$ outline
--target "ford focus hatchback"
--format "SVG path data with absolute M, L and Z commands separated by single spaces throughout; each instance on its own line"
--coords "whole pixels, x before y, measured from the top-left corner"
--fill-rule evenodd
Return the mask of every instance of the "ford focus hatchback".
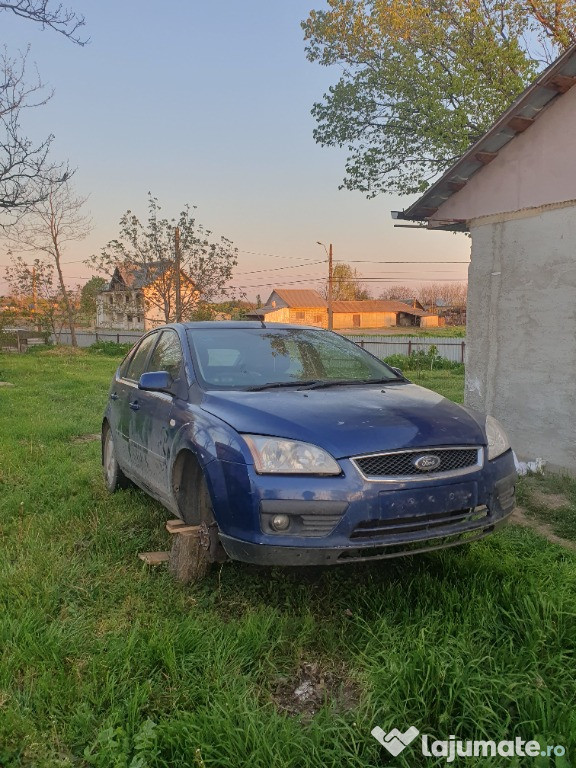
M 349 340 L 326 330 L 279 324 L 205 322 L 168 325 L 146 334 L 125 358 L 113 377 L 102 427 L 102 455 L 106 483 L 111 492 L 132 481 L 190 525 L 202 526 L 207 560 L 226 556 L 250 563 L 288 565 L 324 565 L 392 557 L 458 545 L 488 536 L 514 509 L 516 476 L 513 455 L 505 432 L 495 419 L 458 405 L 429 390 L 421 388 Z

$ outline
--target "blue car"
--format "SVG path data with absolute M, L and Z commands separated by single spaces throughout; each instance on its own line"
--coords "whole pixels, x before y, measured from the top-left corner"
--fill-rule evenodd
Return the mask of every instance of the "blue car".
M 206 560 L 229 558 L 250 563 L 282 565 L 326 565 L 385 558 L 449 547 L 481 538 L 493 532 L 514 510 L 516 474 L 513 454 L 504 430 L 494 418 L 465 408 L 415 384 L 346 338 L 323 329 L 263 322 L 206 322 L 166 325 L 145 335 L 125 358 L 113 377 L 102 425 L 102 459 L 107 487 L 112 492 L 132 481 L 190 526 L 201 526 Z

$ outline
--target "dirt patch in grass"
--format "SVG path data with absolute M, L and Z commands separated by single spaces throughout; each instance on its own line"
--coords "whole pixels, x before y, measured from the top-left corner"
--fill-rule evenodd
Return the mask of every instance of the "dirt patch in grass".
M 324 668 L 320 662 L 302 662 L 293 676 L 286 676 L 278 675 L 274 680 L 275 686 L 272 694 L 272 698 L 278 711 L 294 716 L 299 716 L 304 720 L 310 720 L 324 704 L 328 703 L 332 705 L 333 709 L 340 712 L 351 710 L 357 705 L 360 698 L 360 688 L 358 684 L 350 679 L 343 668 L 333 669 Z
M 12 387 L 15 385 L 13 384 L 8 382 L 2 381 L 0 381 L 0 387 Z
M 530 490 L 532 501 L 549 509 L 555 510 L 570 506 L 570 500 L 563 494 L 558 494 L 548 493 L 539 489 L 534 488 Z
M 88 434 L 75 436 L 71 438 L 71 442 L 78 444 L 88 443 L 93 442 L 100 441 L 102 435 L 94 433 L 95 434 Z
M 529 528 L 545 538 L 552 543 L 557 544 L 575 552 L 576 550 L 576 542 L 557 536 L 550 525 L 539 521 L 532 517 L 528 517 L 525 510 L 521 507 L 516 507 L 510 519 L 512 523 L 520 526 Z

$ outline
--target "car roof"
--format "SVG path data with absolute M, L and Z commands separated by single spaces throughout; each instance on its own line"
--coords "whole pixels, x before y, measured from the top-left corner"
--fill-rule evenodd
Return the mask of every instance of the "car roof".
M 185 330 L 200 330 L 204 329 L 217 330 L 245 329 L 252 330 L 265 330 L 287 329 L 326 330 L 315 326 L 308 326 L 299 324 L 269 323 L 264 325 L 258 320 L 256 321 L 204 321 L 180 323 L 173 323 L 163 327 L 179 328 Z

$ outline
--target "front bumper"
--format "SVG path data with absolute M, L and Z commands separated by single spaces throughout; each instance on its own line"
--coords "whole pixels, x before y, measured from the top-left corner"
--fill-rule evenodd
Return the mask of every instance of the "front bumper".
M 301 544 L 295 536 L 289 538 L 276 535 L 260 535 L 244 538 L 221 531 L 220 538 L 228 555 L 233 559 L 256 564 L 289 566 L 306 565 L 333 565 L 354 562 L 392 558 L 452 547 L 484 538 L 501 526 L 511 514 L 515 505 L 515 484 L 517 479 L 512 454 L 508 452 L 486 466 L 470 484 L 476 491 L 470 497 L 470 506 L 465 502 L 460 510 L 457 503 L 450 509 L 430 515 L 416 503 L 413 514 L 406 505 L 420 498 L 417 494 L 420 490 L 405 487 L 387 490 L 387 505 L 396 501 L 397 514 L 375 513 L 375 505 L 371 506 L 371 514 L 363 517 L 360 513 L 361 501 L 355 514 L 353 502 L 332 532 L 319 538 L 303 537 Z M 448 495 L 465 498 L 464 487 L 456 484 L 439 485 L 430 489 L 430 493 L 451 491 Z M 330 510 L 324 502 L 328 514 Z

